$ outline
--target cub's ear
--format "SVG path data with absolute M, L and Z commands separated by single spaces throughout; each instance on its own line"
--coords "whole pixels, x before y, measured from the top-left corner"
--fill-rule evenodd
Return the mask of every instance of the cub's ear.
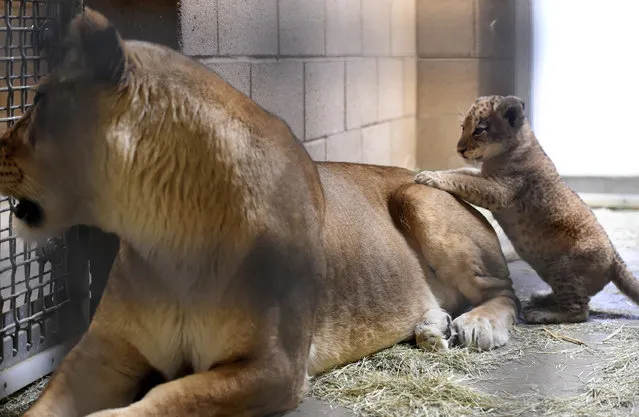
M 127 63 L 124 44 L 115 27 L 101 14 L 91 9 L 85 7 L 83 13 L 74 18 L 69 25 L 67 44 L 69 48 L 65 60 L 74 70 L 99 82 L 108 83 L 117 83 L 122 79 Z
M 520 128 L 523 124 L 525 117 L 524 111 L 525 107 L 525 103 L 519 97 L 513 96 L 506 96 L 498 103 L 496 111 L 503 116 L 507 121 L 511 127 L 516 128 Z

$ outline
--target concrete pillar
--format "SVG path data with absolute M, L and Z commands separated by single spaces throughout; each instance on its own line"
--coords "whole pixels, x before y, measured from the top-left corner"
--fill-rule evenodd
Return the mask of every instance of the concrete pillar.
M 465 162 L 456 155 L 456 144 L 461 132 L 461 117 L 468 109 L 477 96 L 495 94 L 515 94 L 515 0 L 417 0 L 417 49 L 418 53 L 417 100 L 417 166 L 422 169 L 447 169 L 463 166 Z

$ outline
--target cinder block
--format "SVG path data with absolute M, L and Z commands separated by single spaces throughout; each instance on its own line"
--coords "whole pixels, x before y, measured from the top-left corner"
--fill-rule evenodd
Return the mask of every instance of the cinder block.
M 378 165 L 391 165 L 391 124 L 388 122 L 383 123 L 363 128 L 362 131 L 362 159 L 364 163 Z
M 218 54 L 218 43 L 217 32 L 218 28 L 217 9 L 217 2 L 212 2 L 200 0 L 182 0 L 180 4 L 180 20 L 182 52 L 187 55 L 196 56 L 212 56 Z
M 362 162 L 362 134 L 360 129 L 355 129 L 344 132 L 328 137 L 326 141 L 326 161 L 352 162 Z
M 362 20 L 363 42 L 363 54 L 367 56 L 386 56 L 390 55 L 390 30 L 391 0 L 362 0 Z
M 473 1 L 469 0 L 417 0 L 417 48 L 419 57 L 469 57 L 473 54 L 474 36 Z
M 326 0 L 326 51 L 327 55 L 338 55 L 342 56 L 353 55 L 359 55 L 362 51 L 362 29 L 361 6 L 361 0 Z
M 252 68 L 251 97 L 261 106 L 285 120 L 289 125 L 293 133 L 298 139 L 302 140 L 304 136 L 303 85 L 303 63 L 291 61 L 281 61 L 277 62 L 254 64 Z
M 315 140 L 308 142 L 304 143 L 304 146 L 312 159 L 315 161 L 326 161 L 326 141 L 323 137 L 322 139 Z
M 391 11 L 391 54 L 397 56 L 414 56 L 416 53 L 416 0 L 392 0 Z
M 345 70 L 344 62 L 310 62 L 306 64 L 305 76 L 306 80 L 305 107 L 306 111 L 305 130 L 307 140 L 337 133 L 345 130 L 344 86 Z
M 446 59 L 444 60 L 418 60 L 418 116 L 423 119 L 429 117 L 463 113 L 468 109 L 479 93 L 480 67 L 480 61 L 476 59 Z
M 440 60 L 418 60 L 418 116 L 422 118 L 446 114 L 454 114 L 465 113 L 476 98 L 481 95 L 498 94 L 512 94 L 514 90 L 514 60 L 465 59 L 444 59 Z
M 461 132 L 459 115 L 450 114 L 446 115 L 429 117 L 417 120 L 417 168 L 420 170 L 441 170 L 458 168 L 466 165 L 463 159 L 456 154 L 456 145 L 459 139 Z
M 278 51 L 278 45 L 277 0 L 218 0 L 219 50 L 221 55 L 276 55 Z
M 378 61 L 378 68 L 379 74 L 378 78 L 379 92 L 379 105 L 378 112 L 379 120 L 384 121 L 402 117 L 404 113 L 403 106 L 403 94 L 404 90 L 403 79 L 403 63 L 401 59 L 387 58 L 380 58 Z
M 280 55 L 325 55 L 325 0 L 280 0 L 279 5 Z
M 404 77 L 403 75 L 404 89 L 404 115 L 408 116 L 412 116 L 416 115 L 417 101 L 417 61 L 413 58 L 404 58 L 403 63 Z
M 412 117 L 407 117 L 391 122 L 391 165 L 397 166 L 413 170 L 416 168 L 416 153 L 417 149 L 416 136 L 416 118 Z
M 475 0 L 476 30 L 475 55 L 481 57 L 489 57 L 496 58 L 506 57 L 511 58 L 515 56 L 515 0 Z
M 207 63 L 206 65 L 218 74 L 222 78 L 232 86 L 246 95 L 250 97 L 250 63 L 246 62 L 217 62 L 213 63 Z
M 375 123 L 378 119 L 378 89 L 377 60 L 373 58 L 366 58 L 346 62 L 346 107 L 347 128 L 350 129 Z
M 143 41 L 149 41 L 175 49 L 181 49 L 181 7 L 180 2 L 173 0 L 133 1 L 128 0 L 88 0 L 74 2 L 75 5 L 82 4 L 92 8 L 98 11 L 111 21 L 118 30 L 123 39 L 135 39 Z M 33 16 L 29 8 L 33 9 L 32 5 L 37 6 L 35 12 L 39 13 L 40 18 L 45 17 L 42 13 L 49 7 L 56 8 L 60 2 L 46 0 L 39 2 L 30 1 L 24 2 L 13 2 L 3 1 L 4 7 L 13 7 L 14 13 L 22 6 L 26 7 L 19 13 L 28 16 Z M 0 45 L 5 45 L 2 39 L 0 39 Z

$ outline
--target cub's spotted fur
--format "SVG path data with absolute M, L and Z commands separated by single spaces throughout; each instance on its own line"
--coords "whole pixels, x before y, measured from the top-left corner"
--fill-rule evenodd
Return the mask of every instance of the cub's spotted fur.
M 529 306 L 522 311 L 525 321 L 537 323 L 576 322 L 587 320 L 589 298 L 599 292 L 610 280 L 634 301 L 639 303 L 639 283 L 628 270 L 590 209 L 561 179 L 553 163 L 539 144 L 524 114 L 524 103 L 517 97 L 490 96 L 477 98 L 464 120 L 462 135 L 457 146 L 458 153 L 465 159 L 483 163 L 481 171 L 468 168 L 436 172 L 423 171 L 416 176 L 416 182 L 447 191 L 475 205 L 489 209 L 502 227 L 522 259 L 528 262 L 552 288 L 552 293 L 534 295 Z

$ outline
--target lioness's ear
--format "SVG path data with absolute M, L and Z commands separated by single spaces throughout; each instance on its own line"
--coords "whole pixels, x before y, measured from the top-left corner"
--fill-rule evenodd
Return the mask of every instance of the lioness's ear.
M 497 112 L 503 116 L 507 121 L 511 127 L 516 128 L 521 127 L 524 121 L 525 116 L 524 111 L 525 105 L 523 101 L 519 97 L 513 96 L 505 96 L 497 106 Z
M 114 26 L 101 14 L 86 7 L 82 14 L 78 15 L 70 24 L 67 41 L 76 54 L 74 66 L 86 75 L 90 76 L 97 81 L 109 83 L 116 83 L 121 80 L 126 66 L 126 56 L 123 42 Z

